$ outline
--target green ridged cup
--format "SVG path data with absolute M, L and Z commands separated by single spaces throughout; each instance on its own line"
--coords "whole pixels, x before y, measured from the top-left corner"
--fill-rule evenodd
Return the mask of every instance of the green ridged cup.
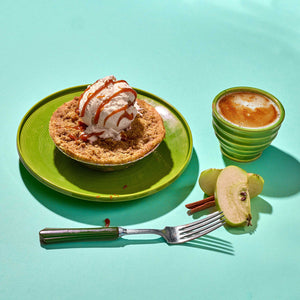
M 232 87 L 221 92 L 214 98 L 212 106 L 213 127 L 216 135 L 220 143 L 221 150 L 224 155 L 233 160 L 241 162 L 247 162 L 252 161 L 260 157 L 264 149 L 268 147 L 276 136 L 285 116 L 284 108 L 278 99 L 269 93 L 260 89 L 249 87 Z M 219 99 L 226 95 L 235 92 L 250 92 L 262 95 L 271 100 L 278 108 L 280 112 L 280 116 L 277 122 L 267 127 L 257 128 L 250 128 L 240 127 L 225 120 L 217 111 L 217 103 Z

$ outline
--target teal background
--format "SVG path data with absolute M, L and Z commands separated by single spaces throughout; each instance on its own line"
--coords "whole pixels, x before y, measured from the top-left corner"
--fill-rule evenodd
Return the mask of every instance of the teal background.
M 260 1 L 200 1 L 193 0 L 177 1 L 12 1 L 3 0 L 0 5 L 1 59 L 1 162 L 0 183 L 1 190 L 0 213 L 0 299 L 233 299 L 299 299 L 299 258 L 300 144 L 299 140 L 300 10 L 299 1 L 268 0 Z M 16 132 L 21 119 L 32 106 L 51 93 L 73 86 L 89 83 L 110 74 L 127 81 L 133 86 L 157 95 L 173 105 L 183 114 L 190 126 L 194 141 L 194 149 L 190 165 L 179 179 L 162 191 L 149 197 L 124 203 L 92 203 L 68 197 L 51 190 L 34 179 L 19 162 L 16 146 Z M 110 218 L 112 226 L 126 226 L 130 228 L 158 228 L 190 222 L 193 218 L 186 214 L 185 204 L 202 199 L 203 194 L 197 183 L 200 172 L 211 167 L 222 168 L 229 164 L 239 165 L 249 172 L 256 172 L 265 178 L 265 186 L 261 195 L 252 201 L 254 227 L 246 229 L 221 228 L 200 239 L 179 246 L 169 246 L 156 236 L 127 237 L 114 242 L 93 242 L 40 247 L 38 231 L 45 227 L 72 227 L 103 226 L 105 218 Z M 222 156 L 211 123 L 211 103 L 216 94 L 222 90 L 234 86 L 252 86 L 268 91 L 279 99 L 285 107 L 286 117 L 277 137 L 259 159 L 251 163 L 237 164 Z M 208 211 L 193 216 L 198 218 Z

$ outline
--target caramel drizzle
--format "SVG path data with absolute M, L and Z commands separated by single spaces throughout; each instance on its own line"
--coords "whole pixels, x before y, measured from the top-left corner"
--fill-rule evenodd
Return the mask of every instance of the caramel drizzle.
M 80 116 L 81 117 L 83 117 L 85 113 L 86 108 L 87 106 L 94 96 L 95 96 L 99 93 L 111 83 L 113 83 L 113 80 L 111 79 L 109 80 L 108 80 L 100 87 L 93 93 L 89 93 L 87 97 L 87 99 L 83 106 Z M 79 107 L 80 102 L 83 96 L 91 87 L 90 85 L 83 93 L 82 93 L 79 99 L 78 106 Z
M 96 112 L 93 122 L 95 124 L 97 124 L 99 120 L 100 114 L 104 108 L 104 106 L 110 102 L 113 98 L 122 93 L 127 92 L 132 92 L 136 99 L 137 93 L 131 88 L 123 88 L 121 89 L 115 93 L 110 97 L 109 98 L 104 100 L 99 106 Z M 106 118 L 107 119 L 111 114 Z M 114 114 L 115 112 L 111 113 Z M 127 108 L 126 106 L 125 110 Z M 123 107 L 122 110 L 124 109 Z M 104 123 L 105 125 L 105 122 Z
M 121 93 L 126 92 L 132 92 L 135 98 L 138 96 L 135 90 L 131 88 L 121 88 L 120 90 L 115 93 L 110 97 L 102 102 L 97 109 L 93 122 L 95 124 L 97 124 L 99 120 L 100 114 L 104 108 L 105 105 L 109 103 L 112 99 Z M 87 106 L 92 99 L 94 97 L 110 84 L 114 84 L 123 82 L 127 84 L 129 84 L 124 80 L 114 81 L 112 79 L 108 80 L 100 87 L 93 93 L 88 94 L 87 99 L 83 106 L 82 110 L 79 117 L 83 117 Z M 104 121 L 104 125 L 109 117 L 123 110 L 125 110 L 125 111 L 120 117 L 117 123 L 117 127 L 123 118 L 127 118 L 130 120 L 134 119 L 133 118 L 133 114 L 127 114 L 126 109 L 130 106 L 126 105 L 120 109 L 116 110 L 106 117 Z M 89 90 L 91 86 L 89 86 L 80 97 L 78 103 L 78 108 L 83 95 Z M 133 102 L 128 105 L 133 105 L 134 101 Z M 101 99 L 101 96 L 97 97 Z
M 87 141 L 88 139 L 89 138 L 93 136 L 99 136 L 103 134 L 105 132 L 103 131 L 95 133 L 87 134 L 84 133 L 79 136 L 79 139 L 84 140 L 82 141 Z
M 133 113 L 129 114 L 126 110 L 129 106 L 130 105 L 125 105 L 125 106 L 121 108 L 114 111 L 110 114 L 104 119 L 104 125 L 105 125 L 107 120 L 112 116 L 115 114 L 120 113 L 118 112 L 124 111 L 124 112 L 119 118 L 117 124 L 118 127 L 120 122 L 123 118 L 126 118 L 130 120 L 133 120 L 134 116 L 134 114 Z

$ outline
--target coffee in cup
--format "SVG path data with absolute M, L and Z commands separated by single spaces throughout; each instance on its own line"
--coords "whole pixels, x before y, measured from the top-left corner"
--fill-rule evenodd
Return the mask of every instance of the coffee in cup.
M 262 90 L 249 87 L 236 87 L 222 91 L 216 96 L 213 102 L 213 125 L 216 135 L 220 142 L 221 150 L 224 155 L 234 160 L 244 162 L 251 161 L 258 158 L 264 149 L 268 147 L 272 141 L 276 136 L 284 117 L 285 112 L 281 103 L 272 95 Z

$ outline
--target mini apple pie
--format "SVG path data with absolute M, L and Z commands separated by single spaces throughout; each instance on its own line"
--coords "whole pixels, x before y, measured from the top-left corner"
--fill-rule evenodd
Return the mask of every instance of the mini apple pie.
M 67 155 L 77 160 L 88 163 L 98 165 L 115 165 L 126 164 L 141 159 L 151 152 L 161 143 L 165 136 L 165 130 L 162 118 L 153 106 L 142 100 L 137 98 L 137 94 L 134 89 L 129 86 L 126 81 L 122 80 L 117 81 L 114 76 L 108 76 L 97 81 L 88 87 L 80 97 L 76 97 L 72 100 L 59 107 L 53 114 L 50 120 L 49 131 L 51 137 L 58 148 Z

